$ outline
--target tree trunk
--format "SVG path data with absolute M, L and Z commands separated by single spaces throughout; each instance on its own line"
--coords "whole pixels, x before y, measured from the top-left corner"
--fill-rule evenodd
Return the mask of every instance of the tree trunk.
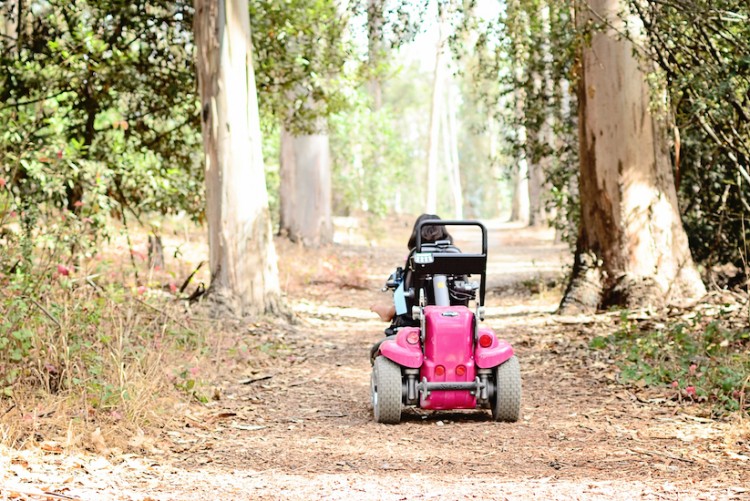
M 572 278 L 561 304 L 563 312 L 585 311 L 612 306 L 637 307 L 662 305 L 668 302 L 698 298 L 706 292 L 692 259 L 678 209 L 665 127 L 650 107 L 650 91 L 644 70 L 634 56 L 633 43 L 619 33 L 630 30 L 630 39 L 645 43 L 636 22 L 624 23 L 619 14 L 626 13 L 624 0 L 588 0 L 588 8 L 578 13 L 581 25 L 590 21 L 608 25 L 592 33 L 590 44 L 583 46 L 579 98 L 580 182 L 581 222 Z
M 518 124 L 516 132 L 516 139 L 519 146 L 517 149 L 518 153 L 517 163 L 512 175 L 512 186 L 513 192 L 511 204 L 511 208 L 510 221 L 528 224 L 530 219 L 530 195 L 527 157 L 525 153 L 526 143 L 527 138 L 525 126 L 523 125 L 524 95 L 523 90 L 517 88 L 515 92 L 515 111 Z M 518 64 L 515 71 L 517 82 L 520 82 L 520 78 L 522 71 Z
M 428 140 L 427 173 L 427 192 L 425 212 L 434 215 L 437 211 L 438 154 L 438 148 L 440 128 L 440 104 L 443 97 L 443 56 L 444 44 L 443 35 L 444 31 L 443 22 L 444 22 L 442 12 L 440 16 L 438 41 L 437 43 L 430 115 L 430 128 Z
M 279 185 L 279 235 L 290 237 L 287 230 L 294 219 L 294 194 L 296 166 L 296 159 L 294 151 L 294 143 L 292 134 L 282 124 L 280 131 Z
M 282 129 L 280 166 L 281 232 L 286 234 L 293 242 L 301 242 L 306 246 L 318 246 L 332 241 L 333 233 L 331 214 L 331 164 L 329 138 L 326 133 L 295 136 Z
M 0 37 L 2 40 L 0 47 L 2 47 L 11 54 L 15 54 L 17 46 L 20 22 L 20 16 L 21 0 L 5 0 L 4 6 L 0 7 Z
M 528 213 L 528 226 L 541 226 L 546 220 L 546 212 L 545 214 L 543 195 L 545 178 L 542 159 L 537 158 L 536 161 L 528 161 L 528 171 L 527 180 L 529 208 Z M 526 156 L 531 158 L 531 155 Z
M 512 181 L 512 187 L 513 191 L 511 203 L 511 208 L 510 221 L 515 222 L 519 222 L 525 225 L 529 224 L 530 210 L 529 192 L 528 181 L 528 171 L 525 157 L 519 158 L 513 174 Z
M 463 219 L 463 191 L 460 173 L 460 162 L 458 148 L 458 132 L 456 124 L 456 103 L 458 100 L 457 91 L 454 86 L 449 82 L 446 104 L 447 126 L 447 133 L 449 144 L 449 153 L 451 165 L 450 172 L 451 176 L 452 192 L 454 204 L 454 217 L 459 220 Z
M 262 152 L 257 98 L 254 75 L 247 0 L 195 0 L 194 28 L 197 57 L 197 67 L 202 109 L 202 125 L 205 162 L 206 194 L 211 280 L 209 293 L 218 304 L 223 304 L 236 314 L 243 315 L 253 312 L 278 312 L 281 304 L 276 255 L 272 238 Z
M 382 84 L 379 66 L 385 55 L 382 41 L 383 33 L 384 0 L 368 0 L 368 63 L 371 76 L 368 83 L 368 87 L 372 98 L 372 111 L 377 112 L 382 108 Z
M 552 75 L 552 66 L 553 62 L 550 47 L 551 43 L 550 36 L 550 5 L 545 2 L 539 10 L 542 31 L 541 35 L 542 39 L 539 49 L 542 65 L 542 72 L 534 75 L 534 85 L 536 93 L 540 96 L 543 119 L 539 128 L 536 132 L 536 145 L 540 151 L 529 165 L 529 187 L 530 209 L 529 226 L 542 226 L 550 219 L 546 207 L 546 195 L 550 190 L 547 177 L 552 167 L 552 155 L 555 150 L 554 117 L 553 108 L 554 83 Z

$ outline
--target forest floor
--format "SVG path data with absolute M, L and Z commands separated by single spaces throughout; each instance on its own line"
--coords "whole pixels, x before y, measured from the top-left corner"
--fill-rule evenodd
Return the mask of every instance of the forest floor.
M 369 390 L 369 349 L 386 327 L 368 310 L 370 303 L 390 301 L 390 295 L 378 291 L 387 276 L 405 258 L 408 229 L 406 222 L 385 246 L 356 245 L 358 238 L 310 253 L 290 244 L 279 246 L 282 287 L 299 320 L 295 325 L 271 318 L 237 322 L 219 336 L 203 372 L 200 390 L 208 394 L 208 403 L 191 402 L 177 406 L 167 426 L 141 438 L 138 448 L 99 454 L 53 450 L 0 450 L 0 499 L 137 499 L 141 500 L 234 499 L 608 499 L 750 499 L 750 428 L 747 422 L 707 420 L 691 406 L 618 384 L 612 363 L 587 347 L 591 337 L 613 330 L 617 317 L 608 314 L 586 317 L 555 317 L 564 269 L 571 259 L 564 244 L 553 244 L 550 230 L 531 230 L 505 224 L 490 224 L 490 265 L 487 323 L 515 346 L 522 367 L 523 390 L 522 419 L 514 424 L 492 422 L 488 411 L 436 412 L 406 410 L 399 426 L 373 423 Z M 468 245 L 463 234 L 457 234 L 458 246 Z

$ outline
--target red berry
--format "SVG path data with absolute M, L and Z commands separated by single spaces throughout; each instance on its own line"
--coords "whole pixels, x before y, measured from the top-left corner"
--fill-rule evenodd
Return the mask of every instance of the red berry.
M 57 266 L 57 270 L 60 275 L 65 276 L 69 276 L 70 272 L 69 268 L 62 264 L 60 264 Z

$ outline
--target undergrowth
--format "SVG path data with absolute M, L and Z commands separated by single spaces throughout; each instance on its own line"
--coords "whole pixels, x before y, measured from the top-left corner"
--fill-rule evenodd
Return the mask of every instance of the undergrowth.
M 48 438 L 38 432 L 41 425 L 54 425 L 48 418 L 62 419 L 58 426 L 83 429 L 107 423 L 134 429 L 157 424 L 165 418 L 160 415 L 169 399 L 198 397 L 195 379 L 181 361 L 194 359 L 206 341 L 188 328 L 177 324 L 167 305 L 162 312 L 122 288 L 112 287 L 105 289 L 92 283 L 75 284 L 68 280 L 35 296 L 24 292 L 22 285 L 11 280 L 0 293 L 0 417 L 1 439 L 12 444 Z
M 135 431 L 145 427 L 158 426 L 168 418 L 168 409 L 181 400 L 203 400 L 193 368 L 206 349 L 207 340 L 186 323 L 184 308 L 174 301 L 163 301 L 159 296 L 149 299 L 142 289 L 131 290 L 115 284 L 98 284 L 91 278 L 64 267 L 53 271 L 46 267 L 35 273 L 27 271 L 0 278 L 0 442 L 16 447 L 61 436 L 61 430 L 81 434 L 99 426 Z
M 750 409 L 750 324 L 744 322 L 735 305 L 723 304 L 679 318 L 658 322 L 650 321 L 642 322 L 629 318 L 628 312 L 622 312 L 620 327 L 610 335 L 594 337 L 590 342 L 590 348 L 611 351 L 620 369 L 619 378 L 623 383 L 664 389 L 665 396 L 686 403 L 703 403 L 709 406 L 712 417 L 719 417 L 738 412 L 746 416 Z

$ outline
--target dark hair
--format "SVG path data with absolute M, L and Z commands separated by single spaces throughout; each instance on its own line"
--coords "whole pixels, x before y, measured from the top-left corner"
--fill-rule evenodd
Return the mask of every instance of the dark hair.
M 442 240 L 448 240 L 452 245 L 453 241 L 453 237 L 447 231 L 445 226 L 439 226 L 427 225 L 422 227 L 421 234 L 421 243 L 433 243 Z M 441 220 L 439 216 L 432 214 L 422 214 L 416 220 L 410 237 L 408 243 L 408 248 L 410 251 L 416 247 L 417 235 L 417 228 L 420 223 L 426 220 Z

